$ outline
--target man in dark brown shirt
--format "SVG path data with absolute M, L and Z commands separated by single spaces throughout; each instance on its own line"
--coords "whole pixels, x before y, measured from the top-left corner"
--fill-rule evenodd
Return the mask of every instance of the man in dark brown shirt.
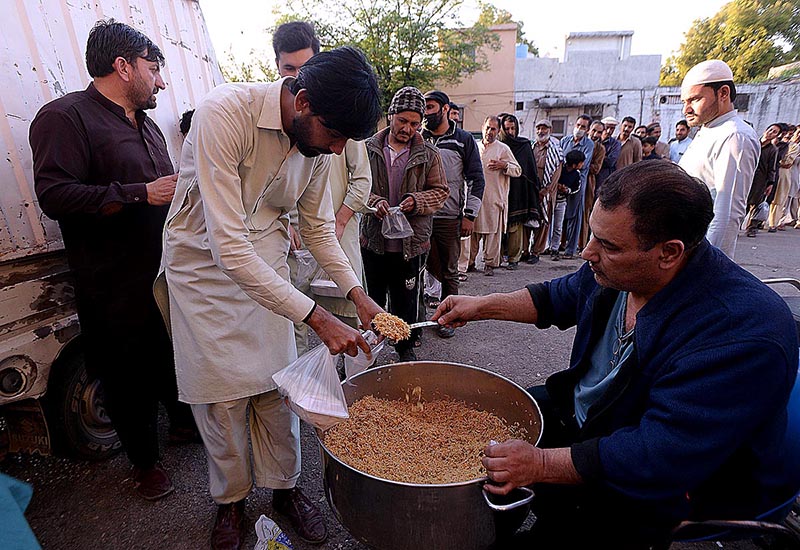
M 156 500 L 174 491 L 170 479 L 158 463 L 157 418 L 159 401 L 165 404 L 171 419 L 171 433 L 177 439 L 191 437 L 193 422 L 188 406 L 178 403 L 171 345 L 151 291 L 160 264 L 162 231 L 176 179 L 163 134 L 144 111 L 156 107 L 155 93 L 166 87 L 159 71 L 165 60 L 157 46 L 134 28 L 112 21 L 100 21 L 89 34 L 86 57 L 88 71 L 94 80 L 86 90 L 70 93 L 43 106 L 30 127 L 30 142 L 33 154 L 35 189 L 43 212 L 59 222 L 71 270 L 75 277 L 77 309 L 82 331 L 82 346 L 89 374 L 98 378 L 104 387 L 106 407 L 134 469 L 132 475 L 137 492 L 146 499 Z

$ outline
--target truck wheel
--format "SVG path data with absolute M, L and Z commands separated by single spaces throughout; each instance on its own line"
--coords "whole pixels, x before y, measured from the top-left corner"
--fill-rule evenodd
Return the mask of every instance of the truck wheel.
M 104 406 L 102 388 L 99 381 L 91 379 L 85 369 L 83 354 L 73 353 L 53 365 L 45 401 L 51 443 L 55 453 L 85 460 L 102 460 L 112 456 L 120 451 L 121 444 Z

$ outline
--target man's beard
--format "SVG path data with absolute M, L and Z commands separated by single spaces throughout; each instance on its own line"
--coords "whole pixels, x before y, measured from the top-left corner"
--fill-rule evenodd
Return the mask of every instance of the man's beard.
M 319 149 L 314 147 L 309 144 L 311 140 L 311 129 L 309 119 L 301 115 L 295 115 L 293 122 L 293 135 L 297 149 L 303 156 L 311 158 L 324 154 L 332 154 L 332 151 Z
M 154 109 L 156 106 L 156 101 L 155 96 L 158 92 L 158 88 L 149 89 L 142 80 L 139 79 L 128 89 L 127 98 L 130 103 L 138 110 Z
M 424 118 L 425 122 L 425 128 L 430 131 L 433 131 L 439 128 L 443 120 L 444 114 L 443 110 L 441 109 L 436 113 L 426 114 Z

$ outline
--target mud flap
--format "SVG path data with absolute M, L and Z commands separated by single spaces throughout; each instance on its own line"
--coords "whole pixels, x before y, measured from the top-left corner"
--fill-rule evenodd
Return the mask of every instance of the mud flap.
M 2 406 L 0 413 L 0 460 L 6 452 L 11 453 L 23 452 L 49 455 L 51 451 L 51 446 L 49 433 L 43 410 L 39 400 L 29 399 Z

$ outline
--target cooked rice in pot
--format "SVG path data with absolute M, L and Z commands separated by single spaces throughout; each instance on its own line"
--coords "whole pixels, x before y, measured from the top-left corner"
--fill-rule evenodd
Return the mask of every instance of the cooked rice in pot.
M 525 429 L 509 425 L 496 415 L 471 408 L 462 402 L 446 399 L 422 403 L 416 390 L 412 400 L 389 400 L 368 396 L 363 397 L 349 407 L 350 418 L 336 425 L 325 433 L 324 442 L 329 451 L 344 463 L 358 470 L 383 479 L 416 484 L 439 484 L 461 482 L 483 477 L 486 473 L 481 463 L 482 451 L 491 440 L 500 442 L 525 436 Z

